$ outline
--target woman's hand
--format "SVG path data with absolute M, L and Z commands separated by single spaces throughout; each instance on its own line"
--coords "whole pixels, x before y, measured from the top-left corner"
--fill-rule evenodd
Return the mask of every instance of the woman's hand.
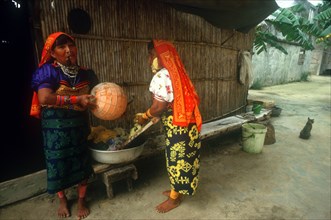
M 136 116 L 135 114 L 134 123 L 138 123 L 139 125 L 143 125 L 147 123 L 148 119 L 149 118 L 144 117 L 144 114 L 146 113 L 137 113 Z
M 82 108 L 87 109 L 87 108 L 92 109 L 96 108 L 97 106 L 95 102 L 95 97 L 92 95 L 79 95 L 81 96 L 77 96 L 77 104 L 79 104 Z
M 159 117 L 161 113 L 167 109 L 168 103 L 166 102 L 162 102 L 155 99 L 153 99 L 153 102 L 150 108 L 144 113 L 138 113 L 136 114 L 134 119 L 134 123 L 138 123 L 138 124 L 142 125 L 146 124 L 149 119 L 151 119 L 154 125 L 155 124 L 161 119 Z

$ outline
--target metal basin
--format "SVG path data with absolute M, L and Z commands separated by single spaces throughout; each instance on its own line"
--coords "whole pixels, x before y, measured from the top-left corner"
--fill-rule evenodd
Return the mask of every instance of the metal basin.
M 138 157 L 140 156 L 143 151 L 144 147 L 144 144 L 140 145 L 139 146 L 121 150 L 113 151 L 95 150 L 97 149 L 90 148 L 91 152 L 92 158 L 98 162 L 102 163 L 111 164 L 117 164 L 124 163 L 132 161 Z

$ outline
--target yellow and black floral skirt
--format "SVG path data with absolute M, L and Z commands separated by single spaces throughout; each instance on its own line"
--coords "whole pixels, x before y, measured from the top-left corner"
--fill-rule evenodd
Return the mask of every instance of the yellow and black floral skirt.
M 198 184 L 199 177 L 200 157 L 200 151 L 201 143 L 200 139 L 199 132 L 195 124 L 191 124 L 187 127 L 183 127 L 174 125 L 172 123 L 173 116 L 172 115 L 172 109 L 170 109 L 162 115 L 162 121 L 164 128 L 166 139 L 166 148 L 165 152 L 166 156 L 166 164 L 171 186 L 172 189 L 181 194 L 186 195 L 194 195 L 196 191 Z

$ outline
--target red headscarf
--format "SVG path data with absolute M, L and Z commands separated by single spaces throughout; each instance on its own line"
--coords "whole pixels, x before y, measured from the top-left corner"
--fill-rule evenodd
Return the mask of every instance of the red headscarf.
M 73 40 L 74 40 L 74 38 L 67 34 L 63 32 L 55 32 L 48 36 L 47 40 L 46 41 L 42 52 L 41 59 L 38 66 L 40 67 L 41 66 L 52 58 L 51 55 L 51 49 L 54 43 L 59 36 L 64 34 L 65 35 L 69 37 Z M 33 95 L 31 107 L 30 111 L 30 115 L 37 118 L 40 118 L 40 105 L 38 100 L 38 96 L 36 92 L 34 92 Z
M 196 122 L 199 132 L 201 130 L 202 122 L 202 118 L 198 107 L 199 103 L 199 98 L 192 83 L 176 50 L 173 44 L 167 41 L 161 40 L 153 40 L 154 47 L 157 54 L 162 64 L 169 72 L 172 83 L 174 94 L 173 117 L 173 124 L 181 126 L 188 126 L 189 123 Z

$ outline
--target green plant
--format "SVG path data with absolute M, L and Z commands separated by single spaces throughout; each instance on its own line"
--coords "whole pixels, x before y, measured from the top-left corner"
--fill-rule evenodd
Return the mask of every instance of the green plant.
M 287 55 L 288 54 L 285 48 L 280 45 L 279 40 L 278 38 L 271 33 L 263 31 L 261 27 L 261 26 L 256 28 L 256 36 L 254 42 L 254 46 L 257 54 L 259 54 L 263 51 L 267 51 L 267 45 L 269 45 L 272 47 L 274 47 L 281 51 L 285 54 Z
M 291 42 L 296 44 L 307 50 L 314 50 L 313 39 L 316 39 L 315 42 L 324 44 L 326 47 L 331 45 L 331 2 L 325 1 L 315 9 L 317 13 L 312 20 L 307 18 L 311 7 L 307 7 L 307 1 L 301 1 L 300 3 L 290 8 L 282 8 L 276 11 L 267 19 L 256 27 L 256 37 L 254 43 L 254 48 L 258 54 L 263 51 L 267 51 L 267 45 L 274 47 L 286 54 L 287 54 L 286 49 L 281 46 L 280 42 Z M 279 39 L 273 32 L 274 29 L 281 33 L 284 39 Z
M 300 79 L 302 81 L 308 81 L 308 79 L 311 74 L 310 72 L 306 71 L 304 72 L 302 72 Z
M 251 87 L 250 88 L 250 89 L 257 90 L 261 90 L 263 87 L 262 83 L 259 81 L 254 81 Z

